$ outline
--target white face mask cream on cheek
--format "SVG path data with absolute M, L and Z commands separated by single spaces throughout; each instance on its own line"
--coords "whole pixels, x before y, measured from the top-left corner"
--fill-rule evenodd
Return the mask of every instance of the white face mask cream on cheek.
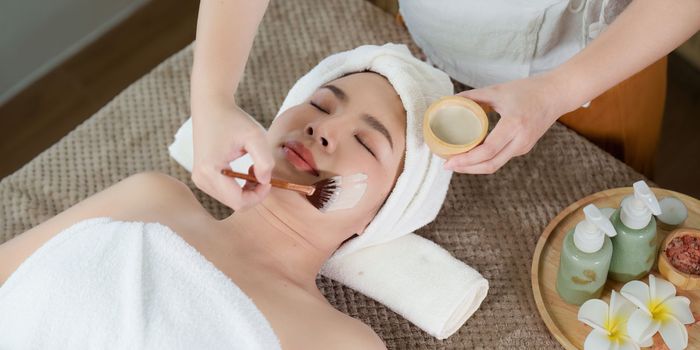
M 320 193 L 316 195 L 323 197 L 322 198 L 324 205 L 318 208 L 321 212 L 325 212 L 352 208 L 356 206 L 365 193 L 367 186 L 367 182 L 368 176 L 362 172 L 347 176 L 335 176 L 332 185 L 327 186 L 326 193 Z

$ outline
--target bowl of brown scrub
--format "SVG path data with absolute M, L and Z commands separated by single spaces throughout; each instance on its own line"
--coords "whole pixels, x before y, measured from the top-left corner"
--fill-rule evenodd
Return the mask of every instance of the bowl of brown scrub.
M 659 272 L 668 280 L 680 289 L 687 290 L 695 290 L 700 289 L 700 230 L 688 228 L 679 228 L 670 233 L 666 238 L 661 246 L 658 263 Z
M 423 121 L 423 132 L 425 141 L 433 153 L 446 159 L 453 155 L 466 152 L 481 143 L 485 137 L 488 129 L 488 120 L 485 112 L 475 101 L 459 96 L 446 96 L 431 104 L 425 113 Z

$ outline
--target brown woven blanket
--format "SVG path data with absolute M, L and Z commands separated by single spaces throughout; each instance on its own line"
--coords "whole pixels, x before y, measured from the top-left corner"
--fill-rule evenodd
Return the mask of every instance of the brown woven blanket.
M 528 155 L 513 160 L 496 174 L 487 176 L 454 175 L 445 204 L 437 220 L 418 232 L 444 247 L 459 259 L 481 272 L 490 281 L 490 292 L 481 307 L 459 332 L 443 342 L 436 340 L 375 301 L 325 278 L 318 278 L 318 284 L 331 303 L 340 310 L 371 325 L 391 349 L 557 349 L 559 345 L 548 332 L 537 311 L 531 291 L 530 266 L 537 239 L 547 223 L 569 204 L 587 195 L 604 189 L 628 185 L 643 177 L 562 125 L 556 124 Z M 172 175 L 194 187 L 187 172 L 167 156 L 167 148 L 176 130 L 189 115 L 189 76 L 193 51 L 188 47 L 166 61 L 131 86 L 70 134 L 15 173 L 0 181 L 0 243 L 38 224 L 88 196 L 132 174 L 146 170 L 158 170 Z M 406 43 L 417 53 L 407 33 L 390 16 L 363 0 L 296 0 L 271 2 L 255 42 L 237 98 L 242 107 L 268 125 L 294 82 L 328 54 L 365 44 Z M 216 217 L 223 217 L 230 212 L 199 191 L 195 190 L 202 203 Z

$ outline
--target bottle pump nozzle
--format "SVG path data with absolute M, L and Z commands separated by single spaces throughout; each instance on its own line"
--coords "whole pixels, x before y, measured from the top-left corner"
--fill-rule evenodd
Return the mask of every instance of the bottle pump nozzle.
M 612 237 L 617 234 L 610 220 L 592 203 L 583 208 L 585 219 L 577 224 L 574 233 L 574 243 L 579 250 L 588 253 L 594 253 L 601 249 L 604 243 L 604 239 L 605 235 Z
M 661 215 L 661 208 L 654 194 L 644 181 L 638 181 L 633 184 L 634 196 L 623 202 L 620 214 L 620 219 L 624 225 L 632 229 L 641 229 L 648 225 L 651 219 L 651 215 Z

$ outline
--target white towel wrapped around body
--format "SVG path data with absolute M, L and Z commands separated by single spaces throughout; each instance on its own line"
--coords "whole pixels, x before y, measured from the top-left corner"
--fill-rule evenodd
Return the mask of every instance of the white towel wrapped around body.
M 230 279 L 168 227 L 157 223 L 125 222 L 102 217 L 84 220 L 57 234 L 24 261 L 0 288 L 0 349 L 280 349 L 279 342 L 267 320 L 254 304 Z
M 386 201 L 375 217 L 359 236 L 350 240 L 338 249 L 321 270 L 322 274 L 339 281 L 379 301 L 435 337 L 443 339 L 456 332 L 478 307 L 486 296 L 489 284 L 480 274 L 430 241 L 417 236 L 413 232 L 435 219 L 443 203 L 452 174 L 443 168 L 444 160 L 431 153 L 422 136 L 422 117 L 429 104 L 441 97 L 453 94 L 453 85 L 445 73 L 414 57 L 405 45 L 386 44 L 381 46 L 366 45 L 327 57 L 296 82 L 287 95 L 277 115 L 289 108 L 303 103 L 321 86 L 346 74 L 368 70 L 381 74 L 389 81 L 399 96 L 406 111 L 406 147 L 403 169 Z M 190 119 L 181 126 L 169 148 L 170 155 L 191 172 L 193 161 L 192 124 Z M 250 157 L 242 157 L 231 163 L 231 169 L 246 173 L 251 163 Z M 362 263 L 363 258 L 375 262 L 372 266 Z M 364 274 L 353 273 L 361 266 Z M 428 256 L 431 264 L 422 263 Z M 410 239 L 397 240 L 408 235 Z

